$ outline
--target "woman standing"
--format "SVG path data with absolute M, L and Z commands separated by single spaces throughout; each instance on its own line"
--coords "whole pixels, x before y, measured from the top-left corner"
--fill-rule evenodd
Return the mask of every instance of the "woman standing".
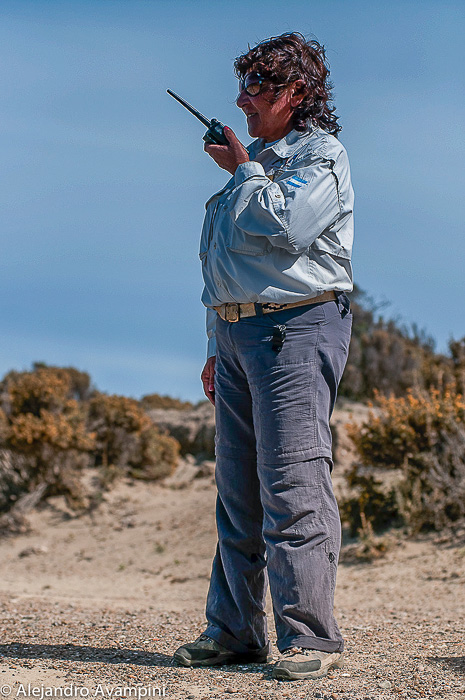
M 238 107 L 245 113 L 249 134 L 256 139 L 246 150 L 231 130 L 226 128 L 228 146 L 205 145 L 206 152 L 232 176 L 223 189 L 211 197 L 207 205 L 200 250 L 205 285 L 202 300 L 207 308 L 208 359 L 201 376 L 207 397 L 216 405 L 217 545 L 206 609 L 208 627 L 197 640 L 176 650 L 174 660 L 187 666 L 267 661 L 269 648 L 264 607 L 267 576 L 269 581 L 281 658 L 272 670 L 275 678 L 299 679 L 320 677 L 342 663 L 343 641 L 332 611 L 340 542 L 340 519 L 331 481 L 332 458 L 329 422 L 348 352 L 352 319 L 346 293 L 352 290 L 353 195 L 347 153 L 337 138 L 340 127 L 330 105 L 331 93 L 323 47 L 295 32 L 266 40 L 236 59 L 235 68 L 239 83 Z

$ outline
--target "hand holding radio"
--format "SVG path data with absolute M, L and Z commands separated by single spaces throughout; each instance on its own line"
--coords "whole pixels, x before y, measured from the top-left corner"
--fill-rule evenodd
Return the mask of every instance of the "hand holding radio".
M 225 126 L 216 119 L 209 119 L 203 115 L 178 95 L 168 88 L 167 92 L 205 125 L 209 128 L 203 137 L 205 144 L 204 149 L 215 161 L 220 167 L 233 174 L 239 164 L 249 161 L 249 156 L 247 151 L 230 128 Z
M 200 121 L 203 124 L 208 127 L 208 131 L 204 134 L 203 139 L 206 143 L 213 144 L 227 144 L 227 140 L 224 134 L 224 125 L 216 119 L 212 118 L 211 120 L 207 118 L 185 100 L 169 89 L 167 89 L 167 93 L 175 99 Z
M 243 145 L 238 139 L 234 132 L 230 128 L 225 126 L 223 129 L 225 135 L 228 140 L 228 145 L 214 145 L 206 143 L 203 148 L 215 161 L 217 165 L 234 175 L 238 165 L 249 161 L 249 154 Z

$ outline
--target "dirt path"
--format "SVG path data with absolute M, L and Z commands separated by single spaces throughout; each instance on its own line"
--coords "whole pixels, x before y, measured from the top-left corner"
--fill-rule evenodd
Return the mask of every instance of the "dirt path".
M 32 516 L 33 533 L 0 542 L 0 695 L 14 697 L 34 693 L 53 685 L 70 697 L 160 697 L 185 699 L 218 698 L 257 699 L 289 697 L 356 700 L 406 698 L 465 698 L 465 548 L 434 544 L 432 540 L 410 541 L 392 550 L 386 558 L 372 564 L 340 565 L 336 599 L 337 616 L 347 644 L 347 668 L 317 682 L 273 682 L 270 665 L 193 670 L 170 666 L 171 652 L 184 641 L 195 638 L 203 628 L 203 610 L 215 540 L 214 510 L 215 490 L 211 478 L 202 478 L 180 491 L 149 484 L 120 482 L 93 516 L 74 519 L 58 498 Z

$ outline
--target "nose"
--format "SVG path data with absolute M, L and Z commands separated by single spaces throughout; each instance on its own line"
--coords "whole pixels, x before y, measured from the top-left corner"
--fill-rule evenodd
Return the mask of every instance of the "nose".
M 236 99 L 236 103 L 238 107 L 242 109 L 246 104 L 250 102 L 249 98 L 245 90 L 242 90 L 239 94 Z

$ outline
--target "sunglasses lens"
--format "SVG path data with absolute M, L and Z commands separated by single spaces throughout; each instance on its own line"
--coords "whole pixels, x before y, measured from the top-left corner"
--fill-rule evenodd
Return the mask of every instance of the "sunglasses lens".
M 261 87 L 263 80 L 261 76 L 257 72 L 252 72 L 247 74 L 240 82 L 240 91 L 245 90 L 248 95 L 253 96 L 260 94 Z
M 259 94 L 261 89 L 261 82 L 256 82 L 245 86 L 245 89 L 248 95 L 253 96 L 255 96 Z

